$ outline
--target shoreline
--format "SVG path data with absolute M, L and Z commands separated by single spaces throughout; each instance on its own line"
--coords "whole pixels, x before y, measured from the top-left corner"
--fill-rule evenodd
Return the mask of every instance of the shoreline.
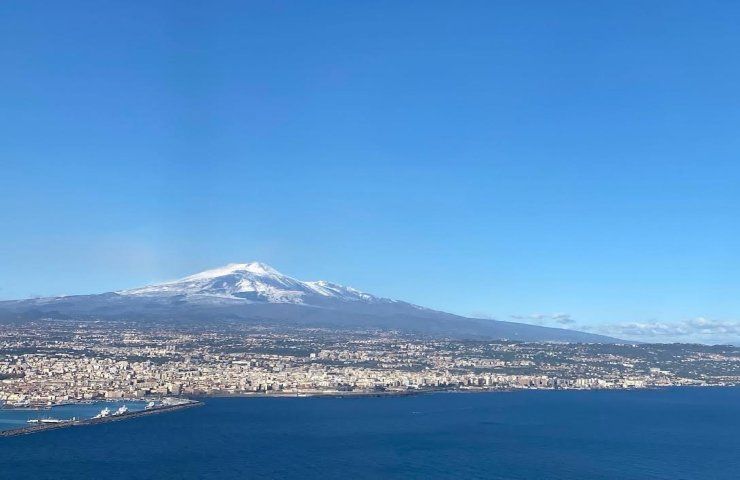
M 463 394 L 508 393 L 538 391 L 561 392 L 611 391 L 629 391 L 633 392 L 677 389 L 716 388 L 739 388 L 739 385 L 671 385 L 634 388 L 590 389 L 520 388 L 492 389 L 434 389 L 407 391 L 385 391 L 375 392 L 371 391 L 349 392 L 297 392 L 275 393 L 233 393 L 205 394 L 195 395 L 191 398 L 182 398 L 183 403 L 155 407 L 150 409 L 126 413 L 114 416 L 66 421 L 62 423 L 34 425 L 0 431 L 0 437 L 11 437 L 25 435 L 66 428 L 101 424 L 126 420 L 144 416 L 171 412 L 204 405 L 205 401 L 210 398 L 360 398 L 396 397 L 430 395 L 437 394 Z M 67 402 L 63 405 L 91 403 L 84 401 L 80 402 Z
M 64 428 L 77 427 L 121 421 L 144 416 L 171 412 L 194 407 L 203 406 L 202 402 L 196 400 L 184 399 L 182 403 L 155 407 L 148 410 L 144 410 L 133 412 L 129 412 L 118 415 L 99 418 L 82 419 L 53 424 L 45 424 L 29 426 L 0 431 L 0 437 L 10 437 L 26 435 Z
M 362 390 L 352 391 L 326 390 L 301 391 L 237 392 L 222 392 L 216 393 L 190 392 L 187 396 L 175 397 L 184 401 L 198 402 L 192 398 L 198 399 L 219 398 L 277 398 L 281 397 L 296 398 L 325 397 L 374 397 L 397 396 L 412 396 L 424 394 L 443 393 L 504 393 L 526 391 L 629 391 L 660 390 L 678 388 L 739 388 L 740 384 L 687 384 L 685 385 L 655 385 L 639 387 L 578 388 L 543 388 L 539 387 L 531 388 L 526 387 L 484 388 L 442 388 L 399 390 L 371 391 Z M 64 402 L 47 405 L 30 407 L 26 406 L 20 407 L 0 403 L 0 410 L 27 411 L 43 411 L 62 406 L 93 404 L 103 402 L 109 402 L 113 403 L 146 401 L 146 397 L 137 399 L 132 397 L 113 400 L 69 400 Z M 156 407 L 157 410 L 168 407 Z
M 674 385 L 620 388 L 507 388 L 485 389 L 463 389 L 457 388 L 435 389 L 427 389 L 396 391 L 349 391 L 345 392 L 339 391 L 317 391 L 295 392 L 258 392 L 224 393 L 207 394 L 203 393 L 191 394 L 192 398 L 204 399 L 213 398 L 325 398 L 333 397 L 340 398 L 365 397 L 386 397 L 409 396 L 443 393 L 466 394 L 499 393 L 509 393 L 534 391 L 565 392 L 606 391 L 619 391 L 628 392 L 692 388 L 738 388 L 740 385 L 733 384 L 731 385 Z

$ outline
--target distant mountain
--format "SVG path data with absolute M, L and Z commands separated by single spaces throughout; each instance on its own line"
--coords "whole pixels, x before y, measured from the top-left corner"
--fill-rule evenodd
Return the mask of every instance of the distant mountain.
M 121 296 L 142 297 L 165 297 L 182 296 L 195 303 L 205 301 L 210 303 L 222 301 L 227 302 L 233 301 L 251 303 L 294 304 L 324 306 L 333 302 L 358 302 L 371 303 L 394 302 L 391 300 L 378 298 L 351 288 L 323 281 L 304 282 L 285 275 L 265 264 L 256 262 L 241 264 L 233 264 L 195 274 L 182 279 L 144 287 L 116 292 Z
M 291 326 L 307 326 L 346 329 L 382 329 L 461 339 L 505 339 L 527 341 L 618 343 L 618 339 L 578 331 L 544 327 L 520 323 L 468 318 L 429 309 L 401 301 L 378 297 L 352 288 L 324 281 L 301 281 L 283 274 L 263 263 L 232 264 L 199 273 L 177 280 L 133 289 L 101 294 L 43 298 L 0 302 L 0 318 L 24 319 L 49 317 L 70 318 L 126 319 L 150 322 L 163 321 L 189 321 L 206 322 L 224 320 Z

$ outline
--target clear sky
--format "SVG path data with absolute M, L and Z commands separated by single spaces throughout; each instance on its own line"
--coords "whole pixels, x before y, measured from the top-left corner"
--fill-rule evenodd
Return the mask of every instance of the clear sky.
M 617 2 L 255 1 L 224 2 L 42 1 L 5 0 L 0 7 L 0 298 L 109 291 L 172 278 L 227 263 L 260 260 L 300 279 L 329 279 L 371 292 L 457 313 L 594 329 L 678 339 L 740 339 L 740 4 L 728 1 Z

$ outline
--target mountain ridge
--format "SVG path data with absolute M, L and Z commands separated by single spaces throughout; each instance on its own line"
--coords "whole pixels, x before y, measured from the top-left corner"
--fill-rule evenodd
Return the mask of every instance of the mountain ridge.
M 284 326 L 391 330 L 445 338 L 602 343 L 622 343 L 619 339 L 573 330 L 539 326 L 522 323 L 470 318 L 430 309 L 399 300 L 380 297 L 349 287 L 326 281 L 302 281 L 283 274 L 263 262 L 229 264 L 174 280 L 136 288 L 98 294 L 5 301 L 0 303 L 0 317 L 16 319 L 45 317 L 120 319 L 154 322 L 163 320 L 208 322 L 227 319 L 250 323 Z
M 138 288 L 116 291 L 119 295 L 206 295 L 216 297 L 258 302 L 263 301 L 270 303 L 305 303 L 315 295 L 345 301 L 381 302 L 394 300 L 377 297 L 353 288 L 322 280 L 316 281 L 302 281 L 283 274 L 272 267 L 260 262 L 232 263 L 225 266 L 204 271 L 175 280 Z

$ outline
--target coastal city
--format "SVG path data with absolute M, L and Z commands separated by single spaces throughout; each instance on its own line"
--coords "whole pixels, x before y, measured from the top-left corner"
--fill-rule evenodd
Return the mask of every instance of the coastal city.
M 363 395 L 404 394 L 442 390 L 476 391 L 530 389 L 618 389 L 681 386 L 727 386 L 740 384 L 740 347 L 678 344 L 571 344 L 498 341 L 464 341 L 433 338 L 420 338 L 393 332 L 333 330 L 314 328 L 276 328 L 235 323 L 209 327 L 177 324 L 143 326 L 126 322 L 43 319 L 15 324 L 5 324 L 0 331 L 0 403 L 8 407 L 49 406 L 82 401 L 136 399 L 158 397 L 187 397 L 257 395 Z

